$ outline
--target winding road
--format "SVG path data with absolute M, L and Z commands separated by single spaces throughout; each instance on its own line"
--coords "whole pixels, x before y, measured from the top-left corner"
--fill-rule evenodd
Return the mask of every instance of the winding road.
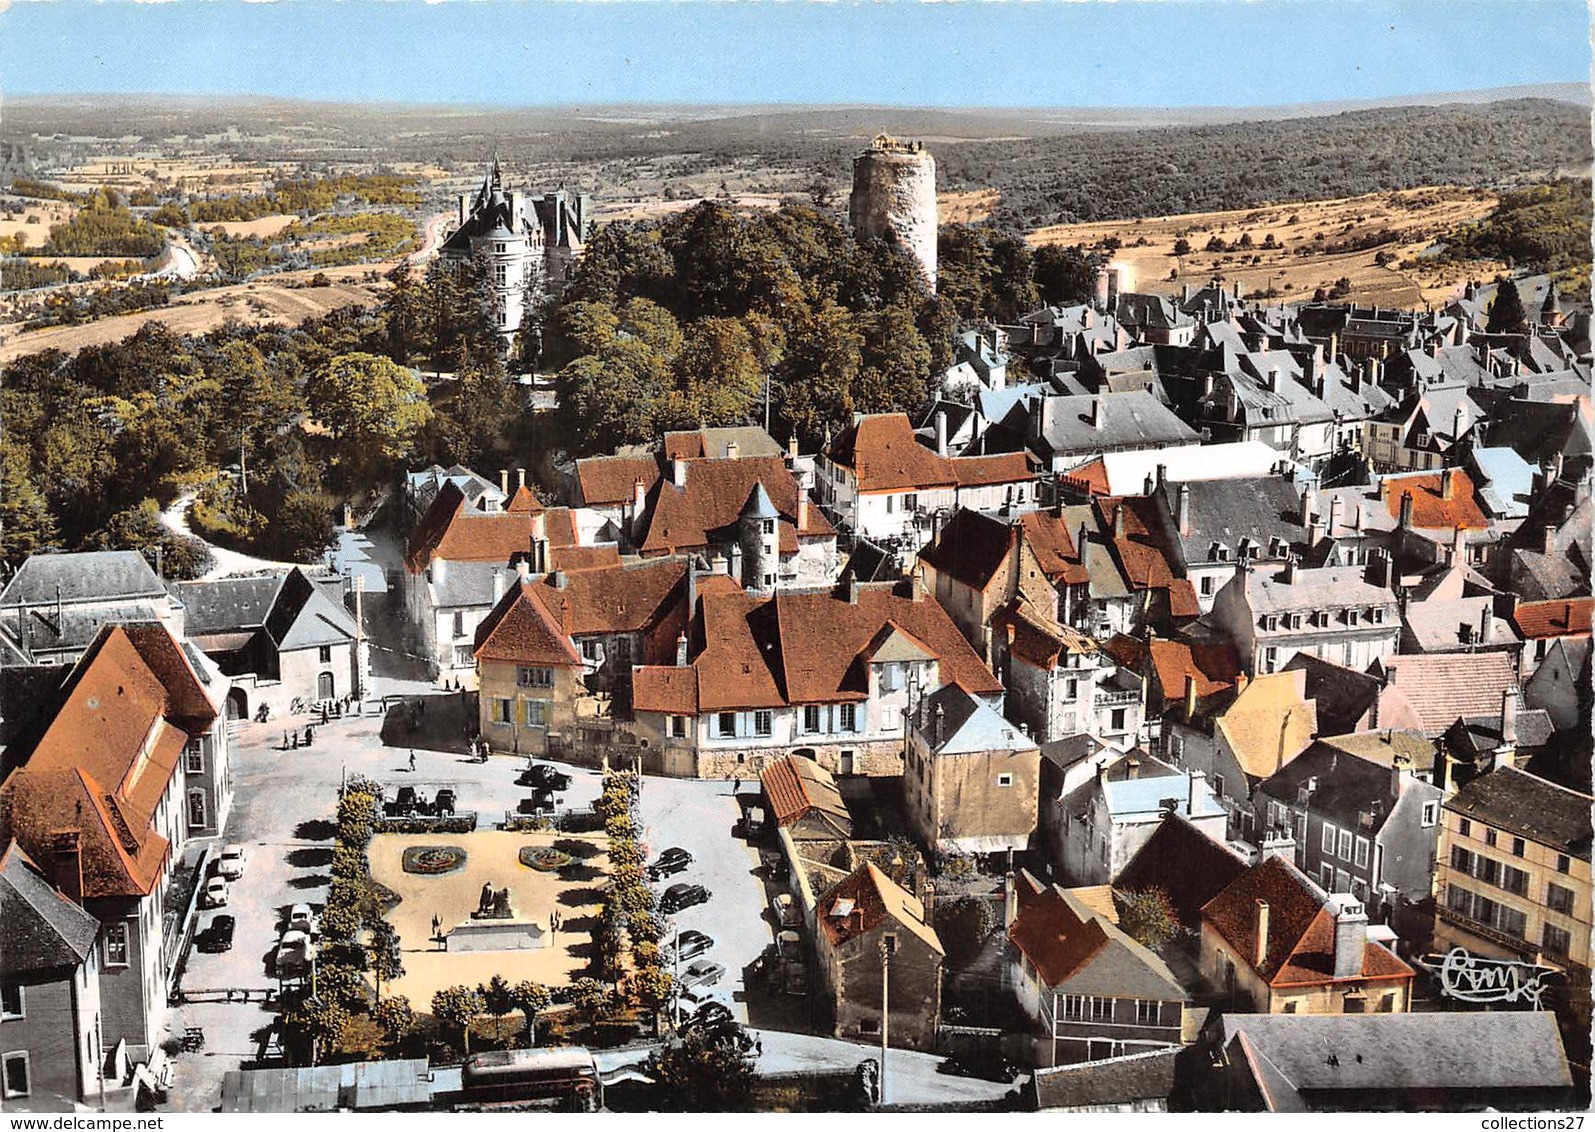
M 192 530 L 189 524 L 188 512 L 198 492 L 190 491 L 179 496 L 160 516 L 161 525 L 176 536 L 195 539 L 205 545 L 211 553 L 214 564 L 199 580 L 212 580 L 233 575 L 285 570 L 307 564 L 275 561 L 258 558 L 211 544 Z

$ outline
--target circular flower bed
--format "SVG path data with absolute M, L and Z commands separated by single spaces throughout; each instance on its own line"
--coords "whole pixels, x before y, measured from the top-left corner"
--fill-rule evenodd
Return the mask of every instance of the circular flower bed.
M 519 850 L 518 857 L 521 864 L 539 871 L 550 872 L 556 871 L 573 863 L 573 857 L 564 851 L 548 846 L 539 847 L 527 846 Z
M 463 867 L 467 859 L 466 851 L 456 846 L 413 846 L 404 850 L 402 861 L 403 870 L 407 873 L 425 875 L 442 875 L 457 871 Z

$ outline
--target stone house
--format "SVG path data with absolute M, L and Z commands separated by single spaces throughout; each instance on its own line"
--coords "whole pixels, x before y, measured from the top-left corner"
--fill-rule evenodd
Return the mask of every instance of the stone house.
M 1419 727 L 1430 739 L 1442 736 L 1460 717 L 1499 716 L 1504 694 L 1519 683 L 1511 656 L 1500 652 L 1446 653 L 1384 657 L 1371 671 L 1403 696 L 1417 717 Z
M 1524 645 L 1519 668 L 1522 677 L 1527 680 L 1545 659 L 1554 643 L 1559 641 L 1578 642 L 1586 646 L 1591 636 L 1592 615 L 1595 611 L 1595 597 L 1585 596 L 1558 600 L 1533 602 L 1518 600 L 1513 603 L 1510 619 Z
M 99 1089 L 105 1053 L 101 1031 L 99 921 L 56 889 L 49 878 L 14 841 L 0 853 L 0 951 L 6 959 L 0 982 L 0 1092 L 9 1111 L 71 1111 L 75 1105 L 93 1104 Z
M 1164 717 L 1161 750 L 1171 765 L 1201 773 L 1230 815 L 1229 836 L 1253 839 L 1255 817 L 1251 799 L 1257 784 L 1277 772 L 1305 749 L 1317 732 L 1316 705 L 1305 696 L 1305 674 L 1297 670 L 1237 682 L 1234 699 L 1191 714 L 1183 712 Z
M 1337 436 L 1335 412 L 1324 400 L 1329 377 L 1321 355 L 1314 354 L 1305 367 L 1287 349 L 1246 352 L 1236 356 L 1225 350 L 1220 352 L 1222 368 L 1208 373 L 1196 411 L 1196 419 L 1215 438 L 1226 441 L 1259 441 L 1304 464 L 1315 468 L 1335 452 Z
M 1340 566 L 1310 569 L 1288 560 L 1281 569 L 1253 569 L 1245 562 L 1235 565 L 1232 578 L 1216 595 L 1207 621 L 1217 633 L 1233 643 L 1247 673 L 1256 676 L 1278 672 L 1298 653 L 1305 652 L 1359 671 L 1398 651 L 1403 625 L 1388 576 L 1375 567 Z
M 1094 1061 L 1181 1045 L 1195 1037 L 1190 1015 L 1190 997 L 1163 959 L 1119 929 L 1116 918 L 1097 912 L 1061 885 L 1044 885 L 1026 871 L 1007 877 L 1006 933 L 1014 954 L 1010 979 L 1031 1030 L 1035 1064 L 1045 1066 Z
M 1366 425 L 1363 449 L 1378 472 L 1395 472 L 1435 470 L 1456 462 L 1457 446 L 1486 416 L 1485 410 L 1473 399 L 1471 390 L 1463 384 L 1436 384 L 1425 386 Z
M 1061 799 L 1043 799 L 1042 822 L 1046 848 L 1054 865 L 1075 884 L 1107 884 L 1113 880 L 1156 830 L 1166 812 L 1182 814 L 1209 836 L 1222 840 L 1226 825 L 1226 812 L 1200 772 L 1176 770 L 1137 750 L 1097 767 L 1097 773 Z
M 0 667 L 40 665 L 69 665 L 78 660 L 105 624 L 158 621 L 165 624 L 180 638 L 185 632 L 184 610 L 140 552 L 129 550 L 32 555 L 25 560 L 0 594 Z
M 369 643 L 357 618 L 345 609 L 342 598 L 344 580 L 337 575 L 313 577 L 297 566 L 285 574 L 174 583 L 171 588 L 185 607 L 187 635 L 232 680 L 227 702 L 229 717 L 248 721 L 263 703 L 277 716 L 287 715 L 294 699 L 308 704 L 362 696 L 369 685 Z
M 1287 836 L 1293 840 L 1295 865 L 1329 892 L 1349 893 L 1376 916 L 1388 920 L 1392 902 L 1398 895 L 1413 903 L 1428 897 L 1434 872 L 1442 788 L 1415 776 L 1413 762 L 1400 745 L 1386 741 L 1388 757 L 1378 761 L 1365 759 L 1332 742 L 1317 741 L 1256 787 L 1253 800 L 1257 826 L 1265 839 Z M 1386 736 L 1377 733 L 1369 738 L 1382 741 Z
M 1142 389 L 1084 395 L 1039 397 L 1030 401 L 1027 428 L 1027 444 L 1046 470 L 1061 473 L 1105 452 L 1148 450 L 1197 442 L 1200 436 L 1153 394 Z
M 1286 859 L 1270 854 L 1205 904 L 1201 911 L 1200 964 L 1202 975 L 1229 998 L 1232 1009 L 1260 1013 L 1338 1014 L 1347 1013 L 1403 1013 L 1410 1009 L 1413 970 L 1379 942 L 1369 939 L 1367 915 L 1362 904 L 1349 895 L 1329 896 Z
M 920 902 L 871 862 L 866 862 L 819 899 L 815 912 L 815 935 L 820 980 L 831 1002 L 834 1018 L 833 1037 L 854 1041 L 879 1042 L 883 1017 L 887 1024 L 887 1044 L 901 1048 L 929 1051 L 935 1049 L 940 1014 L 944 949 Z
M 1038 819 L 1040 756 L 1036 742 L 992 708 L 956 684 L 950 684 L 923 698 L 911 716 L 904 772 L 904 790 L 909 819 L 920 841 L 940 852 L 979 854 L 1028 849 Z
M 185 793 L 187 755 L 196 739 L 224 732 L 219 705 L 211 700 L 195 669 L 167 630 L 161 625 L 105 626 L 79 662 L 52 719 L 22 765 L 0 787 L 0 840 L 16 842 L 62 893 L 101 924 L 98 939 L 104 1046 L 126 1041 L 132 1055 L 146 1055 L 161 1039 L 167 1013 L 167 989 L 186 925 L 165 923 L 166 901 L 176 858 L 190 837 Z
M 1241 677 L 1241 666 L 1232 644 L 1221 640 L 1203 641 L 1163 638 L 1153 633 L 1145 639 L 1119 634 L 1102 644 L 1102 650 L 1122 668 L 1146 682 L 1145 713 L 1149 721 L 1159 720 L 1165 713 L 1177 710 L 1192 714 L 1209 706 L 1216 697 L 1232 693 Z
M 655 758 L 708 778 L 752 777 L 787 753 L 812 758 L 834 773 L 894 777 L 902 775 L 908 715 L 919 699 L 954 681 L 993 706 L 1001 704 L 1002 686 L 939 606 L 915 589 L 912 596 L 899 596 L 890 585 L 850 583 L 844 593 L 781 593 L 763 597 L 745 593 L 702 593 L 684 641 L 679 641 L 674 665 L 651 660 L 633 675 L 635 722 L 629 729 Z
M 1040 742 L 1050 742 L 1078 734 L 1089 735 L 1107 745 L 1126 750 L 1141 738 L 1144 719 L 1144 682 L 1131 671 L 1119 668 L 1095 640 L 1069 627 L 1052 623 L 1026 602 L 1016 602 L 998 614 L 992 626 L 998 635 L 993 647 L 994 660 L 1008 690 L 1008 713 Z
M 1523 700 L 1529 707 L 1546 711 L 1557 732 L 1566 732 L 1583 726 L 1592 716 L 1590 639 L 1560 638 L 1553 641 L 1522 687 Z

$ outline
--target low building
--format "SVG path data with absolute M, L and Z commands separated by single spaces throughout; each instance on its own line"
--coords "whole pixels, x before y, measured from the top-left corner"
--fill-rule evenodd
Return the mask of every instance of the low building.
M 1027 872 L 1009 878 L 1006 932 L 1015 954 L 1011 976 L 1021 1008 L 1031 1024 L 1036 1064 L 1046 1066 L 1107 1059 L 1158 1048 L 1177 1047 L 1195 1037 L 1190 1024 L 1190 996 L 1160 957 L 1122 931 L 1112 919 L 1095 911 L 1059 885 L 1044 886 Z
M 1415 1013 L 1353 1018 L 1332 1015 L 1227 1013 L 1212 1024 L 1210 1047 L 1216 1072 L 1197 1102 L 1208 1110 L 1301 1113 L 1557 1111 L 1575 1102 L 1573 1083 L 1564 1046 L 1554 1018 L 1548 1012 L 1531 1010 L 1468 1014 L 1464 1024 L 1455 1013 Z
M 0 853 L 0 951 L 5 961 L 0 985 L 0 1071 L 5 1107 L 12 1112 L 73 1111 L 76 1105 L 95 1100 L 105 1056 L 101 1033 L 99 922 L 62 893 L 14 841 Z
M 1029 405 L 1028 444 L 1044 468 L 1052 472 L 1063 472 L 1106 452 L 1150 450 L 1198 442 L 1200 435 L 1150 392 L 1138 389 L 1073 396 L 1051 396 L 1034 399 Z
M 81 656 L 105 624 L 160 621 L 180 638 L 184 633 L 184 611 L 140 552 L 133 549 L 33 555 L 25 560 L 0 594 L 0 667 L 35 665 L 71 665 Z
M 815 909 L 815 931 L 821 980 L 831 1000 L 834 1020 L 833 1037 L 857 1041 L 880 1041 L 883 1018 L 887 1024 L 886 1043 L 903 1049 L 934 1050 L 941 1011 L 941 985 L 945 951 L 920 902 L 872 863 L 866 862 L 819 899 Z
M 920 841 L 941 852 L 981 854 L 1028 848 L 1038 822 L 1040 755 L 1036 743 L 1017 726 L 956 684 L 950 684 L 923 698 L 911 718 L 904 776 L 904 793 L 911 822 Z
M 1169 1099 L 1175 1090 L 1177 1061 L 1182 1048 L 1173 1047 L 1129 1054 L 1109 1059 L 1038 1069 L 1031 1077 L 1024 1094 L 1036 1112 L 1088 1114 L 1111 1113 L 1165 1113 L 1169 1111 Z
M 1457 946 L 1483 956 L 1546 965 L 1567 972 L 1570 983 L 1588 987 L 1590 978 L 1591 892 L 1591 796 L 1560 787 L 1508 764 L 1469 781 L 1443 802 L 1436 886 L 1435 948 L 1440 953 Z
M 1370 936 L 1364 906 L 1348 895 L 1329 896 L 1286 859 L 1270 855 L 1237 879 L 1201 908 L 1200 966 L 1204 977 L 1229 998 L 1232 1009 L 1285 1014 L 1402 1013 L 1409 1009 L 1414 970 Z

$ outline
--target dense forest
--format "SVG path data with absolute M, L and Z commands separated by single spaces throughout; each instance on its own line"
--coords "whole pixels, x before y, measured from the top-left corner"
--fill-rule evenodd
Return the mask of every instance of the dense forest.
M 1592 218 L 1591 181 L 1587 179 L 1561 179 L 1504 194 L 1497 208 L 1487 217 L 1456 232 L 1447 242 L 1446 256 L 1459 259 L 1498 259 L 1523 269 L 1559 273 L 1582 266 L 1586 285 L 1591 255 L 1591 232 Z

